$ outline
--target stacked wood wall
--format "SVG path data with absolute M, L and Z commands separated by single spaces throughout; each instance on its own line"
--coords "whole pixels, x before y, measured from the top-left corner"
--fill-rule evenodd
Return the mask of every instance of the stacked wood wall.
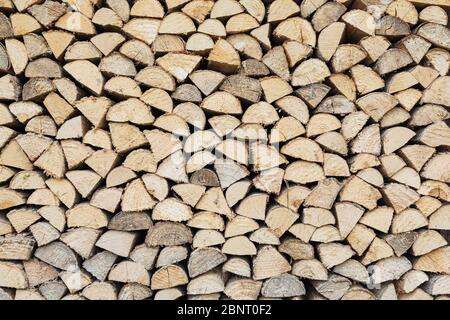
M 0 299 L 423 299 L 447 299 L 450 292 L 450 152 L 449 108 L 450 104 L 450 34 L 448 19 L 450 0 L 239 0 L 0 0 Z

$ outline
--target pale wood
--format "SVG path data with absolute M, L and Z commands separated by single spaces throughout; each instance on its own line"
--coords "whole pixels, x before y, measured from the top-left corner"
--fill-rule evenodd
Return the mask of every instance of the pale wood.
M 326 280 L 328 277 L 328 272 L 326 268 L 322 264 L 319 260 L 313 259 L 306 260 L 300 260 L 295 262 L 292 268 L 292 274 L 306 279 L 317 280 Z
M 39 208 L 38 213 L 54 227 L 59 231 L 61 232 L 63 231 L 66 224 L 66 220 L 65 213 L 60 207 L 54 206 L 44 206 L 44 207 Z
M 242 53 L 246 56 L 257 59 L 261 59 L 262 53 L 261 47 L 257 40 L 256 40 L 250 36 L 242 34 L 233 34 L 226 39 L 238 52 Z M 233 21 L 234 24 L 239 23 L 238 21 Z M 245 15 L 245 17 L 249 18 L 249 15 Z M 256 21 L 251 20 L 254 22 Z
M 382 283 L 391 280 L 398 279 L 405 273 L 411 269 L 412 267 L 411 263 L 404 257 L 392 257 L 381 260 L 373 265 L 379 268 L 376 272 L 372 277 L 375 283 Z
M 439 200 L 429 196 L 422 196 L 417 202 L 416 200 L 415 207 L 416 207 L 420 210 L 422 214 L 428 217 L 430 215 L 437 209 L 441 207 L 442 203 Z
M 420 11 L 419 16 L 419 20 L 425 22 L 431 22 L 440 24 L 445 25 L 447 25 L 448 20 L 448 16 L 444 9 L 440 7 L 432 5 L 430 6 L 425 8 Z
M 390 49 L 380 56 L 375 65 L 374 70 L 378 72 L 380 75 L 384 75 L 388 73 L 393 72 L 412 63 L 412 59 L 408 53 L 400 49 Z
M 321 294 L 325 297 L 330 300 L 337 300 L 341 298 L 344 294 L 351 286 L 351 282 L 347 279 L 341 276 L 332 274 L 327 281 L 323 281 L 317 280 L 312 282 L 313 285 L 317 292 Z
M 44 97 L 55 90 L 55 86 L 53 84 L 49 79 L 45 78 L 31 78 L 23 87 L 22 96 L 23 100 L 28 101 L 39 101 L 44 99 Z M 12 90 L 16 89 L 13 79 L 8 80 L 8 85 L 14 87 L 8 90 Z M 6 99 L 12 100 L 15 98 L 8 97 Z
M 126 39 L 123 35 L 119 33 L 109 32 L 104 32 L 106 33 L 99 34 L 91 38 L 91 42 L 98 48 L 96 49 L 100 50 L 104 55 L 108 55 L 110 53 L 125 41 Z
M 312 52 L 312 50 L 310 46 L 302 44 L 296 41 L 287 41 L 283 43 L 283 49 L 284 47 L 286 57 L 290 67 L 294 67 L 298 63 L 311 56 Z
M 363 48 L 357 45 L 351 45 L 345 44 L 343 45 L 339 45 L 336 50 L 331 61 L 334 72 L 338 73 L 346 70 L 357 64 L 366 58 L 367 54 Z
M 295 40 L 307 45 L 314 47 L 316 44 L 316 35 L 312 26 L 310 22 L 302 18 L 298 17 L 293 17 L 295 18 L 290 18 L 283 21 L 277 26 L 273 32 L 274 36 L 279 39 L 284 39 Z M 295 26 L 299 26 L 299 28 L 295 28 Z
M 417 34 L 421 36 L 435 45 L 442 48 L 448 50 L 450 47 L 450 43 L 444 37 L 448 36 L 449 30 L 443 26 L 439 24 L 431 23 L 427 23 L 422 26 L 417 30 Z
M 283 273 L 291 270 L 289 263 L 285 259 L 274 247 L 270 246 L 263 246 L 260 250 L 255 258 L 253 262 L 253 276 L 255 280 L 259 280 L 268 278 L 279 275 Z
M 363 283 L 365 283 L 369 282 L 369 274 L 365 267 L 359 261 L 352 259 L 350 259 L 345 262 L 336 266 L 333 268 L 333 272 L 346 277 L 353 280 Z
M 320 208 L 309 207 L 304 209 L 304 214 L 302 220 L 302 222 L 316 227 L 320 227 L 325 225 L 334 224 L 335 222 L 335 218 L 332 213 L 328 210 L 321 208 Z
M 349 234 L 347 237 L 347 240 L 352 248 L 353 248 L 360 257 L 368 247 L 375 237 L 375 232 L 371 229 L 361 224 L 357 224 Z
M 426 254 L 438 248 L 446 245 L 446 241 L 437 231 L 433 230 L 428 230 L 419 234 L 412 245 L 411 250 L 414 255 L 419 256 Z
M 343 187 L 340 192 L 340 196 L 339 197 L 341 201 L 351 201 L 361 205 L 369 209 L 375 209 L 377 200 L 381 198 L 380 192 L 359 178 L 355 177 L 351 177 Z M 358 192 L 354 191 L 358 190 Z M 355 193 L 359 193 L 358 195 Z
M 301 63 L 294 71 L 292 75 L 292 86 L 304 86 L 312 83 L 322 81 L 331 74 L 326 64 L 322 60 L 312 58 Z
M 401 40 L 399 47 L 407 51 L 411 56 L 416 63 L 419 63 L 424 57 L 432 45 L 427 41 L 420 37 L 416 35 L 410 35 Z
M 0 283 L 2 287 L 21 289 L 25 289 L 28 284 L 27 277 L 23 269 L 19 265 L 13 264 L 6 262 L 0 262 L 0 268 L 1 272 Z
M 275 232 L 268 228 L 260 228 L 252 233 L 249 238 L 251 241 L 260 244 L 278 245 L 280 242 L 279 238 L 275 235 Z
M 69 47 L 74 40 L 74 36 L 70 32 L 62 31 L 47 31 L 49 32 L 43 33 L 43 35 L 48 44 L 48 46 L 51 51 L 56 58 L 60 58 L 63 54 L 66 49 L 69 49 Z
M 396 255 L 399 256 L 403 255 L 406 251 L 408 251 L 416 239 L 417 237 L 417 233 L 415 232 L 405 232 L 407 233 L 402 233 L 394 235 L 388 235 L 384 237 L 388 244 L 393 248 Z
M 253 219 L 241 216 L 238 215 L 231 219 L 230 223 L 227 224 L 224 235 L 226 238 L 235 236 L 247 233 L 248 232 L 254 231 L 259 228 L 258 227 L 258 223 L 254 220 Z
M 114 281 L 125 283 L 137 283 L 148 286 L 150 283 L 150 277 L 148 273 L 143 266 L 137 263 L 130 261 L 123 261 L 113 267 L 108 275 L 108 279 Z
M 449 289 L 448 288 L 448 283 L 449 279 L 448 275 L 435 275 L 431 277 L 430 276 L 429 282 L 427 282 L 425 287 L 425 291 L 433 296 L 443 294 L 448 294 Z
M 225 40 L 219 39 L 215 44 L 210 53 L 208 57 L 209 65 L 211 68 L 225 73 L 232 73 L 237 69 L 240 64 L 240 59 L 238 54 L 234 48 L 230 43 Z
M 62 234 L 60 240 L 72 249 L 79 255 L 83 258 L 86 259 L 90 258 L 94 252 L 95 243 L 100 235 L 100 231 L 90 228 L 80 227 L 82 228 L 76 228 Z
M 41 260 L 57 268 L 64 270 L 75 270 L 78 266 L 78 262 L 75 253 L 67 246 L 63 242 L 56 241 L 46 245 L 38 248 L 35 253 L 35 256 Z
M 101 281 L 105 280 L 109 272 L 117 257 L 116 255 L 107 251 L 102 251 L 87 259 L 83 264 L 83 266 L 88 272 Z
M 149 216 L 145 213 L 137 212 L 120 212 L 110 220 L 108 224 L 108 228 L 110 229 L 122 231 L 133 231 L 144 230 L 152 226 L 152 223 Z
M 141 211 L 153 208 L 156 203 L 152 196 L 148 193 L 142 180 L 138 178 L 130 182 L 126 187 L 123 194 L 122 199 L 121 207 L 123 211 Z
M 387 15 L 382 18 L 381 19 L 377 27 L 376 32 L 377 35 L 382 35 L 388 37 L 396 37 L 409 35 L 411 32 L 408 24 L 404 19 L 411 19 L 410 17 L 401 16 L 401 9 L 400 8 L 396 9 L 392 9 L 398 11 L 397 16 L 391 15 Z M 413 13 L 415 9 L 412 5 L 413 10 L 407 10 L 412 13 Z M 418 19 L 415 17 L 411 18 L 414 19 Z
M 269 37 L 270 29 L 270 24 L 266 23 L 257 28 L 253 29 L 250 33 L 250 35 L 257 39 L 262 47 L 266 49 L 270 49 L 272 45 L 271 45 Z
M 26 69 L 28 62 L 28 57 L 25 45 L 21 42 L 15 39 L 6 39 L 5 42 L 5 46 L 11 65 L 13 69 L 16 74 L 20 74 Z M 6 67 L 5 71 L 10 68 Z
M 71 62 L 64 66 L 64 68 L 73 78 L 95 94 L 100 95 L 103 89 L 104 79 L 97 67 L 88 61 L 86 60 L 81 60 L 77 61 Z M 84 72 L 88 72 L 91 76 L 87 78 L 85 77 Z
M 48 281 L 56 279 L 58 276 L 57 270 L 53 267 L 37 259 L 31 259 L 24 262 L 24 269 L 28 278 L 28 282 L 30 285 L 37 286 Z
M 0 99 L 5 100 L 10 100 L 17 101 L 19 98 L 21 87 L 16 77 L 9 75 L 5 75 L 0 78 L 0 82 L 2 89 L 1 91 L 0 89 Z
M 122 231 L 110 230 L 102 235 L 96 243 L 96 246 L 109 251 L 117 255 L 124 257 L 128 257 L 129 254 L 136 240 L 136 233 Z
M 318 247 L 318 251 L 320 259 L 323 264 L 325 268 L 330 268 L 343 262 L 344 262 L 353 256 L 355 253 L 350 246 L 337 243 L 329 243 L 325 244 L 320 244 Z
M 444 247 L 440 248 L 424 255 L 419 258 L 414 264 L 414 269 L 417 270 L 426 271 L 436 273 L 443 273 L 448 274 L 449 270 L 447 262 L 448 262 L 448 256 L 449 246 Z
M 27 54 L 29 58 L 35 58 L 40 56 L 49 55 L 51 54 L 51 51 L 46 42 L 43 36 L 42 36 L 35 34 L 28 34 L 23 36 L 24 44 L 25 45 Z
M 151 279 L 151 289 L 163 289 L 175 287 L 179 285 L 185 284 L 189 281 L 185 272 L 185 271 L 178 266 L 174 265 L 168 265 L 157 270 L 153 275 Z
M 411 110 L 415 104 L 419 101 L 422 95 L 422 94 L 419 90 L 412 88 L 410 88 L 395 94 L 395 96 L 398 100 L 400 105 L 407 110 Z
M 196 248 L 206 247 L 223 244 L 225 242 L 225 238 L 223 236 L 219 231 L 213 230 L 201 230 L 197 231 L 193 239 L 193 247 Z
M 351 10 L 346 13 L 342 16 L 342 19 L 347 25 L 353 33 L 355 37 L 360 38 L 367 35 L 374 35 L 376 26 L 374 19 L 371 15 L 366 12 L 362 10 L 357 9 L 355 10 Z
M 393 250 L 386 241 L 377 237 L 376 236 L 367 250 L 361 262 L 363 265 L 367 265 L 379 260 L 390 257 L 394 255 L 394 251 Z
M 449 180 L 448 175 L 448 169 L 447 171 L 444 167 L 444 170 L 438 171 L 438 167 L 439 167 L 441 162 L 446 160 L 449 155 L 448 153 L 439 153 L 434 155 L 424 167 L 420 175 L 424 178 L 440 181 L 448 183 Z
M 427 0 L 411 0 L 412 3 L 419 5 L 423 5 L 432 4 L 441 6 L 445 8 L 449 6 L 450 6 L 450 3 L 446 0 L 439 0 L 435 1 Z
M 101 210 L 92 206 L 87 203 L 81 203 L 66 212 L 67 220 L 67 225 L 70 227 L 87 227 L 97 229 L 107 226 L 108 219 L 105 213 Z
M 402 276 L 402 277 L 399 281 L 397 287 L 401 292 L 406 293 L 410 293 L 423 283 L 429 280 L 428 276 L 424 272 L 415 270 L 411 270 Z
M 375 300 L 377 299 L 375 295 L 369 290 L 357 285 L 353 285 L 342 297 L 341 300 Z

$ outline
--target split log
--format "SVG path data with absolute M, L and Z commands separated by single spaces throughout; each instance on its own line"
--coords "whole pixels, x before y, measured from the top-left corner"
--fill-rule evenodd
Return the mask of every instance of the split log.
M 13 264 L 6 262 L 1 262 L 0 265 L 1 274 L 0 279 L 0 283 L 2 287 L 19 289 L 23 289 L 27 288 L 28 284 L 26 273 L 24 271 L 19 265 Z
M 105 32 L 100 34 L 99 34 L 91 38 L 91 41 L 97 48 L 99 50 L 105 55 L 107 55 L 113 51 L 127 39 L 120 33 L 109 32 Z
M 210 248 L 199 248 L 194 251 L 189 260 L 188 264 L 189 276 L 195 277 L 208 271 L 213 269 L 217 266 L 221 264 L 226 261 L 226 256 L 216 249 Z
M 330 75 L 330 72 L 326 64 L 322 61 L 318 59 L 314 59 L 312 58 L 301 63 L 295 70 L 292 75 L 292 80 L 291 82 L 293 86 L 303 86 L 324 80 L 324 79 Z
M 292 274 L 306 279 L 315 280 L 328 280 L 328 273 L 327 269 L 323 266 L 321 262 L 315 259 L 310 259 L 308 260 L 299 260 L 294 263 L 292 270 Z
M 30 227 L 30 230 L 37 242 L 38 246 L 41 246 L 49 243 L 53 241 L 59 239 L 60 235 L 59 231 L 50 224 L 45 222 L 40 222 L 35 224 Z
M 99 96 L 102 92 L 104 84 L 104 79 L 97 67 L 90 62 L 86 60 L 80 60 L 72 62 L 65 65 L 64 68 L 74 79 L 93 93 Z M 90 74 L 91 76 L 86 78 L 86 74 Z
M 425 291 L 431 295 L 435 296 L 436 295 L 444 294 L 448 294 L 449 290 L 448 285 L 449 278 L 448 275 L 433 275 L 429 280 L 425 287 Z
M 423 22 L 430 22 L 439 24 L 443 25 L 447 25 L 448 18 L 447 14 L 444 9 L 438 6 L 434 6 L 433 5 L 424 8 L 420 11 L 419 16 L 419 20 Z
M 438 248 L 442 247 L 446 245 L 446 240 L 436 231 L 432 230 L 428 230 L 419 234 L 416 238 L 411 248 L 412 253 L 417 256 L 421 256 L 426 254 Z
M 337 300 L 341 298 L 347 291 L 351 285 L 351 281 L 346 278 L 338 275 L 332 274 L 326 281 L 316 280 L 312 283 L 314 287 L 317 291 L 319 293 L 325 297 L 330 300 Z
M 3 65 L 0 70 L 8 71 L 9 67 L 10 63 L 15 73 L 16 74 L 21 74 L 26 69 L 28 62 L 28 56 L 25 45 L 21 42 L 15 39 L 6 39 L 5 42 L 6 52 L 8 56 L 3 57 L 2 60 Z
M 306 59 L 311 56 L 312 52 L 312 50 L 310 46 L 302 44 L 296 41 L 288 41 L 283 43 L 283 47 L 285 51 L 286 57 L 290 67 L 294 67 L 300 62 Z
M 96 240 L 97 240 L 100 234 L 100 231 L 94 229 L 82 227 L 80 228 L 74 228 L 69 231 L 62 234 L 60 238 L 62 242 L 66 244 L 78 254 L 85 259 L 87 259 L 91 257 L 93 253 Z
M 426 271 L 434 273 L 443 273 L 448 274 L 449 272 L 448 263 L 447 265 L 449 247 L 445 246 L 426 254 L 422 256 L 415 262 L 414 267 L 415 270 L 419 270 Z
M 96 243 L 96 246 L 111 252 L 119 256 L 128 257 L 129 254 L 136 240 L 136 233 L 122 231 L 110 230 L 102 235 Z
M 341 300 L 376 300 L 376 296 L 370 291 L 362 287 L 357 285 L 353 285 L 342 297 Z
M 428 277 L 425 272 L 414 270 L 410 270 L 402 276 L 402 278 L 398 281 L 397 286 L 397 287 L 401 292 L 406 293 L 410 293 L 413 291 L 424 282 L 428 281 Z
M 28 282 L 30 285 L 37 286 L 48 281 L 54 280 L 58 277 L 58 273 L 55 268 L 37 259 L 32 259 L 24 262 L 24 269 L 28 278 Z
M 273 32 L 275 37 L 281 40 L 287 39 L 291 40 L 295 40 L 307 45 L 314 47 L 316 44 L 316 35 L 309 21 L 299 17 L 293 17 L 295 18 L 290 18 L 283 21 L 277 26 Z M 294 26 L 299 26 L 297 28 Z
M 20 84 L 17 78 L 13 76 L 9 75 L 6 75 L 0 78 L 1 89 L 0 92 L 0 98 L 1 100 L 18 101 L 19 99 L 21 88 Z
M 32 251 L 36 242 L 35 240 L 25 235 L 19 234 L 14 236 L 12 235 L 6 235 L 0 242 L 0 256 L 2 260 L 30 260 Z
M 184 270 L 178 266 L 174 265 L 168 265 L 157 270 L 153 275 L 151 279 L 151 286 L 152 290 L 171 288 L 180 285 L 187 284 L 188 280 L 187 276 Z
M 105 213 L 101 210 L 90 205 L 86 203 L 81 203 L 70 209 L 66 213 L 67 219 L 67 223 L 68 227 L 87 227 L 97 229 L 107 226 L 108 219 Z
M 150 277 L 148 273 L 143 266 L 137 263 L 130 261 L 123 261 L 113 267 L 110 272 L 108 276 L 108 280 L 124 283 L 138 283 L 147 286 L 150 284 Z
M 74 35 L 69 32 L 58 30 L 54 30 L 43 33 L 43 36 L 48 45 L 49 49 L 57 59 L 61 58 L 65 51 L 71 44 L 75 39 Z
M 336 243 L 328 243 L 326 244 L 320 244 L 318 247 L 318 251 L 320 259 L 323 264 L 325 268 L 330 268 L 343 262 L 344 262 L 353 256 L 355 252 L 349 246 L 343 245 Z
M 150 289 L 147 287 L 139 284 L 129 283 L 130 284 L 125 284 L 120 291 L 118 297 L 119 300 L 144 300 L 150 297 L 152 293 Z M 163 291 L 162 290 L 158 292 L 158 293 Z
M 217 70 L 224 73 L 232 73 L 237 70 L 240 64 L 240 60 L 239 55 L 231 44 L 225 40 L 219 39 L 215 44 L 210 53 L 208 57 L 209 66 L 214 70 Z
M 150 246 L 162 245 L 165 246 L 176 245 L 180 245 L 192 242 L 192 234 L 189 229 L 185 227 L 181 224 L 172 222 L 159 222 L 149 229 L 146 239 L 146 244 Z
M 115 287 L 112 284 L 108 283 L 94 282 L 84 288 L 82 292 L 83 296 L 90 300 L 117 300 L 117 295 Z
M 151 45 L 155 38 L 157 33 L 157 31 L 161 24 L 160 20 L 155 19 L 141 18 L 132 19 L 124 25 L 123 30 L 128 35 L 132 38 L 142 41 L 149 45 Z
M 101 281 L 105 280 L 109 272 L 117 257 L 117 256 L 112 253 L 108 251 L 102 251 L 83 262 L 83 267 L 91 274 L 96 278 Z
M 347 240 L 354 251 L 355 250 L 358 255 L 362 255 L 369 246 L 375 237 L 375 233 L 372 229 L 368 228 L 361 224 L 357 224 L 350 233 L 347 237 Z
M 373 265 L 377 267 L 377 269 L 371 277 L 373 282 L 379 284 L 391 280 L 398 279 L 404 274 L 411 269 L 412 265 L 408 260 L 403 257 L 392 257 L 381 260 Z
M 293 91 L 289 83 L 282 79 L 277 76 L 273 76 L 271 77 L 266 77 L 260 81 L 264 96 L 266 101 L 270 103 L 289 94 Z
M 67 246 L 63 242 L 56 241 L 46 245 L 38 248 L 35 252 L 35 256 L 39 259 L 57 268 L 64 270 L 76 270 L 79 264 L 78 260 L 74 252 Z
M 351 177 L 343 187 L 340 192 L 339 197 L 341 201 L 350 201 L 361 205 L 369 209 L 375 209 L 377 200 L 381 198 L 380 192 L 359 178 L 355 177 Z
M 122 231 L 132 231 L 145 230 L 152 225 L 150 218 L 146 213 L 134 212 L 120 212 L 110 220 L 108 224 L 108 228 L 110 229 Z
M 270 246 L 264 246 L 258 253 L 255 258 L 253 262 L 253 276 L 255 280 L 259 280 L 268 278 L 279 275 L 283 273 L 291 270 L 289 263 L 285 259 L 274 247 Z
M 333 268 L 333 272 L 353 280 L 363 283 L 367 283 L 369 280 L 369 274 L 365 267 L 359 262 L 358 261 L 353 259 L 350 259 L 345 262 L 336 266 Z

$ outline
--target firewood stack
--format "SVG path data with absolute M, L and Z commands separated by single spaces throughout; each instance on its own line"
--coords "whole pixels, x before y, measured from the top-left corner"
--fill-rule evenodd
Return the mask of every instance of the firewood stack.
M 0 299 L 370 299 L 447 299 L 450 294 L 450 151 L 450 129 L 448 125 L 450 101 L 448 0 L 277 0 L 273 1 L 249 0 L 0 0 Z

